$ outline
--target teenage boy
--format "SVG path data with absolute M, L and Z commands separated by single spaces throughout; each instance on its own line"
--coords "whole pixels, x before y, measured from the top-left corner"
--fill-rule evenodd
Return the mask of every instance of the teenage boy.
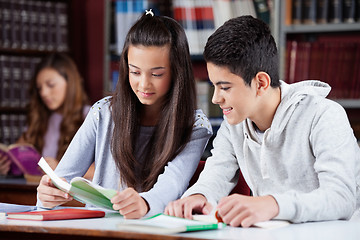
M 218 202 L 216 209 L 223 221 L 232 226 L 248 227 L 257 222 L 272 219 L 280 219 L 298 222 L 345 219 L 349 219 L 360 206 L 360 151 L 345 111 L 338 103 L 325 98 L 331 89 L 328 84 L 318 81 L 305 81 L 289 85 L 278 79 L 278 56 L 275 42 L 267 25 L 263 22 L 250 16 L 242 16 L 228 21 L 209 38 L 204 51 L 209 77 L 215 88 L 212 102 L 222 107 L 225 120 L 221 125 L 213 144 L 212 156 L 207 159 L 205 167 L 196 184 L 187 190 L 181 199 L 170 203 L 165 210 L 166 214 L 182 217 L 191 218 L 193 212 L 208 214 L 215 207 L 209 202 Z M 253 196 L 235 194 L 227 196 L 236 183 L 240 170 L 252 192 Z

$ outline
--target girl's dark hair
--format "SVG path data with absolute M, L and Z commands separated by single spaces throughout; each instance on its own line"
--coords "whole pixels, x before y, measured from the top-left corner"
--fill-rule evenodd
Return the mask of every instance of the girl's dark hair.
M 164 167 L 182 150 L 190 139 L 194 122 L 194 114 L 196 107 L 196 97 L 195 84 L 187 39 L 183 28 L 174 20 L 168 17 L 146 15 L 144 14 L 132 27 L 127 34 L 120 60 L 119 80 L 111 100 L 112 117 L 114 122 L 114 129 L 111 144 L 112 153 L 121 174 L 121 182 L 140 191 L 148 191 L 155 183 L 159 175 L 164 171 Z M 141 159 L 135 159 L 135 148 L 139 133 L 142 105 L 131 88 L 129 81 L 128 51 L 130 46 L 170 46 L 171 86 L 164 100 L 160 117 L 150 141 Z M 134 173 L 141 169 L 140 177 Z
M 280 86 L 278 67 L 278 55 L 276 45 L 269 28 L 267 24 L 264 22 L 251 16 L 241 16 L 227 21 L 210 36 L 205 47 L 204 54 L 205 60 L 219 66 L 225 66 L 233 73 L 243 78 L 246 84 L 250 85 L 252 80 L 258 72 L 262 71 L 268 73 L 271 78 L 271 86 L 276 87 Z
M 48 109 L 42 100 L 38 91 L 36 82 L 39 72 L 46 68 L 52 69 L 58 72 L 67 82 L 66 96 L 62 108 L 62 112 L 63 118 L 60 127 L 60 137 L 58 143 L 58 150 L 56 158 L 59 161 L 66 150 L 76 132 L 84 120 L 83 112 L 84 106 L 88 104 L 88 98 L 83 88 L 83 84 L 82 79 L 74 62 L 70 57 L 65 54 L 59 53 L 54 53 L 45 57 L 38 65 L 31 81 L 29 109 L 27 117 L 27 123 L 28 129 L 22 136 L 26 142 L 33 144 L 39 152 L 42 152 L 44 144 L 44 138 L 48 125 L 49 118 L 52 112 L 52 111 Z

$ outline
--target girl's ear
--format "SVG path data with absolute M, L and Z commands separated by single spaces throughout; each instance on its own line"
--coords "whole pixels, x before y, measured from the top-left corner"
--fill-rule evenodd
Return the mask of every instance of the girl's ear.
M 255 80 L 257 88 L 257 95 L 262 95 L 264 91 L 265 91 L 269 88 L 271 83 L 271 79 L 269 75 L 265 72 L 258 72 L 255 77 Z

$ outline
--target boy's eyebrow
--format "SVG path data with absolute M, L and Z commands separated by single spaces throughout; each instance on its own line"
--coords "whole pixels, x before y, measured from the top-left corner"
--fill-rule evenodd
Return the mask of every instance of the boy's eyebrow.
M 216 82 L 215 85 L 220 85 L 227 84 L 231 84 L 231 82 L 223 81 L 218 81 L 220 82 Z
M 166 68 L 164 67 L 153 67 L 155 68 L 151 68 L 151 70 L 164 69 Z M 132 64 L 129 64 L 129 66 L 139 69 L 140 69 L 140 68 Z

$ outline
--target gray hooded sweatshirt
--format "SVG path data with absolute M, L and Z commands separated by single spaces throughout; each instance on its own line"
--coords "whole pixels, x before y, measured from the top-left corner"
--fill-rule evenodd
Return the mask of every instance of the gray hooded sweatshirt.
M 281 102 L 276 111 L 270 128 L 265 131 L 263 135 L 258 135 L 251 120 L 247 119 L 236 125 L 230 125 L 226 120 L 222 123 L 215 139 L 211 157 L 208 158 L 204 169 L 199 178 L 198 182 L 185 192 L 183 197 L 200 192 L 211 202 L 217 202 L 223 197 L 228 195 L 237 182 L 239 167 L 254 196 L 272 195 L 276 200 L 279 206 L 279 213 L 275 218 L 298 222 L 344 219 L 349 219 L 360 205 L 360 150 L 344 109 L 337 103 L 325 98 L 331 89 L 328 84 L 317 81 L 305 81 L 289 85 L 281 80 Z

